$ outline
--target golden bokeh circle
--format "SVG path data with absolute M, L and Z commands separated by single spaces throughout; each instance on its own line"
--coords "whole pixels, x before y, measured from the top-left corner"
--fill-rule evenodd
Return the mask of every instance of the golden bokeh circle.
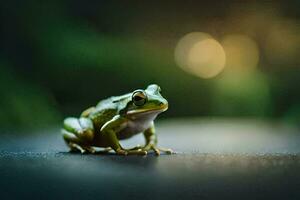
M 214 77 L 220 73 L 224 68 L 226 59 L 224 50 L 220 43 L 214 39 L 209 34 L 200 32 L 194 32 L 186 35 L 180 39 L 175 49 L 175 61 L 177 65 L 187 72 L 202 78 L 210 78 Z

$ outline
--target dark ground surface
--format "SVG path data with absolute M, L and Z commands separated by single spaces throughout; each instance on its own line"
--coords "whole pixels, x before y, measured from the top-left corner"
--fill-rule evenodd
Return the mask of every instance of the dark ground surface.
M 262 123 L 255 121 L 214 121 L 185 120 L 181 121 L 169 121 L 159 124 L 157 130 L 159 137 L 160 145 L 173 148 L 178 153 L 174 155 L 163 155 L 159 157 L 149 155 L 144 157 L 134 156 L 125 157 L 112 155 L 85 155 L 68 153 L 57 129 L 49 130 L 42 133 L 28 136 L 3 134 L 0 143 L 0 199 L 300 199 L 300 135 L 297 129 L 279 124 Z M 142 138 L 138 136 L 124 143 L 123 146 L 131 146 L 141 142 Z

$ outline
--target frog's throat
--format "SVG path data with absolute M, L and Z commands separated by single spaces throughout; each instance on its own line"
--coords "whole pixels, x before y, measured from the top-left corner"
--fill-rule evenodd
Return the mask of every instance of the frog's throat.
M 164 105 L 156 109 L 140 109 L 128 111 L 127 114 L 130 115 L 142 113 L 144 114 L 149 113 L 156 113 L 156 112 L 158 113 L 166 111 L 168 109 L 168 105 L 166 105 L 168 104 Z

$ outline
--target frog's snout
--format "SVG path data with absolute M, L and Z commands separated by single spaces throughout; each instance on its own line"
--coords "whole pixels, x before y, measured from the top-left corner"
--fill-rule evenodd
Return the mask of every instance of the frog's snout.
M 160 102 L 159 105 L 162 106 L 168 106 L 168 102 Z
M 167 110 L 168 108 L 168 102 L 167 101 L 165 102 L 160 102 L 159 106 L 160 106 L 163 111 Z

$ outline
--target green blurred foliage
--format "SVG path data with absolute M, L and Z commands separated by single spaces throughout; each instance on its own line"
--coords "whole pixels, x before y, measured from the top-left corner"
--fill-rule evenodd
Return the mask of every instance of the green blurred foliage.
M 283 120 L 284 118 L 284 121 L 288 123 L 293 124 L 299 125 L 300 123 L 300 104 L 295 105 L 291 106 L 285 114 Z
M 300 99 L 297 84 L 299 84 L 299 69 L 282 67 L 272 69 L 268 64 L 252 73 L 244 75 L 229 75 L 224 73 L 212 79 L 201 79 L 186 73 L 176 66 L 173 53 L 177 42 L 186 33 L 197 30 L 209 32 L 217 37 L 227 29 L 219 28 L 218 22 L 212 29 L 208 24 L 216 22 L 216 15 L 220 20 L 225 16 L 230 6 L 223 2 L 217 7 L 212 3 L 207 3 L 206 7 L 199 7 L 202 3 L 185 4 L 181 2 L 151 3 L 104 2 L 60 1 L 43 2 L 33 1 L 12 1 L 1 3 L 2 32 L 0 36 L 3 40 L 1 51 L 0 86 L 1 90 L 0 109 L 0 127 L 32 128 L 60 123 L 63 117 L 69 115 L 77 115 L 85 108 L 96 104 L 99 100 L 108 96 L 123 94 L 138 88 L 143 88 L 152 83 L 157 83 L 162 87 L 164 96 L 170 101 L 170 109 L 162 116 L 167 117 L 196 116 L 273 117 L 282 117 L 296 123 L 300 112 L 298 108 Z M 186 8 L 179 13 L 178 9 L 182 7 Z M 261 61 L 265 60 L 262 54 Z
M 0 100 L 0 105 L 1 109 L 0 116 L 0 124 L 1 128 L 36 128 L 45 127 L 45 125 L 59 122 L 62 118 L 55 105 L 55 101 L 51 95 L 46 92 L 48 91 L 42 88 L 37 85 L 31 84 L 23 80 L 19 77 L 14 74 L 5 64 L 1 63 L 0 74 L 0 90 L 2 93 Z
M 264 74 L 257 72 L 253 72 L 248 74 L 224 74 L 222 78 L 217 81 L 214 92 L 214 109 L 216 114 L 226 116 L 233 116 L 237 115 L 242 116 L 246 115 L 247 116 L 258 117 L 271 116 L 272 102 L 270 91 L 270 86 Z

